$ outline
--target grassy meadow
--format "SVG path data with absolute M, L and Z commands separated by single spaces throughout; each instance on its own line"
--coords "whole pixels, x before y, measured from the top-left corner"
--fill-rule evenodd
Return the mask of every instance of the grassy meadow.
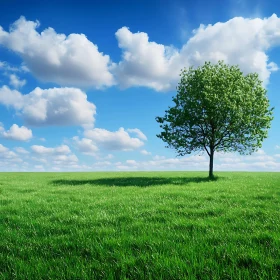
M 280 173 L 217 172 L 218 177 L 217 181 L 208 181 L 206 172 L 101 172 L 99 173 L 0 173 L 0 279 L 177 279 L 280 279 Z

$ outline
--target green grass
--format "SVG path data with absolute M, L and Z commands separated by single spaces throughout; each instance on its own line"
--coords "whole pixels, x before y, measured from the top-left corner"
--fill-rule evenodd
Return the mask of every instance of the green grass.
M 124 172 L 120 173 L 0 173 L 0 279 L 167 279 L 280 279 L 280 173 L 217 173 L 218 177 L 217 181 L 209 181 L 205 178 L 208 174 L 201 172 Z

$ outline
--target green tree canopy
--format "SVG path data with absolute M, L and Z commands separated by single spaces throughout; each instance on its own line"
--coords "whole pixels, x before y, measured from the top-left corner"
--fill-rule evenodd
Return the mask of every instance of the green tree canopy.
M 263 140 L 267 137 L 269 128 L 271 123 L 273 110 L 270 106 L 266 91 L 256 73 L 251 73 L 244 76 L 238 66 L 230 66 L 221 61 L 216 64 L 212 64 L 207 61 L 203 66 L 196 68 L 183 69 L 180 75 L 181 79 L 177 88 L 177 95 L 173 98 L 174 106 L 165 111 L 165 117 L 156 117 L 156 119 L 163 131 L 157 136 L 167 143 L 167 147 L 176 149 L 178 155 L 181 156 L 197 151 L 206 151 L 210 158 L 209 169 L 209 177 L 213 178 L 213 163 L 215 151 L 232 152 L 238 152 L 241 154 L 250 154 L 262 146 Z

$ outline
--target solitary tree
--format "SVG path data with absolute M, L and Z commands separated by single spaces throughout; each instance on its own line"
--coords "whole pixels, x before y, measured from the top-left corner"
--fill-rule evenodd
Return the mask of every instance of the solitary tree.
M 180 75 L 181 79 L 177 88 L 177 95 L 173 98 L 174 106 L 165 111 L 165 117 L 156 117 L 156 119 L 163 131 L 157 136 L 167 143 L 167 147 L 175 148 L 179 157 L 195 151 L 201 151 L 205 150 L 210 159 L 209 168 L 209 177 L 213 179 L 213 163 L 215 151 L 232 152 L 238 152 L 241 154 L 250 154 L 262 146 L 262 142 L 268 136 L 268 129 L 273 118 L 268 99 L 264 88 L 256 73 L 252 73 L 245 76 L 240 70 L 238 66 L 229 66 L 220 61 L 216 64 L 212 64 L 208 61 L 202 66 L 195 69 L 192 67 L 182 70 Z

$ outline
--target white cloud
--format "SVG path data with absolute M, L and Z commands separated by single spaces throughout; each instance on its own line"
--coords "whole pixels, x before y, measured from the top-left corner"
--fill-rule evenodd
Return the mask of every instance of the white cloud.
M 115 163 L 116 169 L 127 170 L 131 169 L 133 170 L 137 169 L 138 170 L 207 170 L 208 166 L 208 157 L 191 155 L 193 156 L 177 158 L 166 158 L 163 156 L 158 156 L 153 160 L 146 161 L 126 160 L 124 163 L 120 162 Z
M 91 155 L 96 155 L 97 150 L 98 152 L 98 147 L 94 144 L 92 140 L 87 138 L 82 138 L 80 141 L 79 137 L 75 136 L 73 139 L 78 150 L 80 152 L 84 154 Z
M 142 140 L 147 140 L 147 138 L 145 134 L 139 129 L 137 128 L 133 128 L 135 129 L 128 129 L 126 130 L 127 132 L 136 134 L 137 137 Z
M 165 159 L 165 156 L 156 155 L 152 158 L 155 160 L 160 160 Z
M 248 161 L 261 162 L 273 161 L 273 157 L 269 155 L 266 154 L 264 150 L 260 149 L 251 155 L 247 156 L 243 156 L 242 158 L 244 161 Z
M 50 27 L 44 30 L 40 33 L 36 31 L 40 25 L 38 21 L 27 21 L 24 17 L 20 17 L 17 21 L 12 24 L 8 32 L 0 26 L 0 44 L 15 52 L 20 55 L 28 68 L 35 76 L 44 81 L 57 83 L 61 85 L 74 86 L 92 86 L 99 88 L 106 86 L 111 86 L 114 82 L 113 75 L 108 71 L 111 64 L 110 57 L 98 51 L 98 47 L 86 38 L 85 34 L 71 34 L 67 36 L 64 34 L 58 34 L 54 29 Z
M 151 155 L 152 153 L 147 151 L 147 150 L 144 149 L 140 151 L 141 154 L 146 155 Z
M 8 62 L 4 61 L 0 61 L 0 69 L 6 72 L 6 73 L 9 72 L 17 72 L 21 71 L 21 68 L 18 68 L 10 65 Z M 1 32 L 1 28 L 0 26 L 0 30 Z
M 53 155 L 60 154 L 65 155 L 70 153 L 71 152 L 70 148 L 66 145 L 62 145 L 54 148 L 51 147 L 51 148 L 40 145 L 33 145 L 32 147 L 31 145 L 31 150 L 36 153 L 39 154 L 45 154 Z
M 153 42 L 149 41 L 148 34 L 143 32 L 133 33 L 126 27 L 123 27 L 116 32 L 119 47 L 123 50 L 123 58 L 113 70 L 118 80 L 122 87 L 139 86 L 146 86 L 154 89 L 158 91 L 174 90 L 179 80 L 179 74 L 181 69 L 185 67 L 202 65 L 206 61 L 210 61 L 215 63 L 219 60 L 224 60 L 227 64 L 239 65 L 244 74 L 252 72 L 257 72 L 262 80 L 268 82 L 271 72 L 279 70 L 275 62 L 270 61 L 266 51 L 272 48 L 280 45 L 280 19 L 274 13 L 271 17 L 262 19 L 258 18 L 250 19 L 240 17 L 236 17 L 224 23 L 219 22 L 213 25 L 202 25 L 197 29 L 193 31 L 193 35 L 180 50 Z
M 0 156 L 1 162 L 0 160 L 1 165 L 7 166 L 7 164 L 13 163 L 17 163 L 22 162 L 22 160 L 17 154 L 1 144 L 0 145 Z
M 118 164 L 117 169 L 124 170 L 128 170 L 135 169 L 138 167 L 134 165 L 119 165 Z
M 23 95 L 18 90 L 11 90 L 8 86 L 3 86 L 0 90 L 0 103 L 1 103 L 9 107 L 14 107 L 22 116 L 25 122 L 30 125 L 38 126 L 57 125 L 55 126 L 64 125 L 92 125 L 94 121 L 94 116 L 96 112 L 96 108 L 94 104 L 87 101 L 87 95 L 79 89 L 75 88 L 58 88 L 42 89 L 38 87 L 28 94 Z
M 104 158 L 107 159 L 113 159 L 114 157 L 114 155 L 113 154 L 109 154 Z
M 22 154 L 29 154 L 29 152 L 25 149 L 21 147 L 15 147 L 14 149 L 17 153 Z
M 108 167 L 106 166 L 110 166 L 113 164 L 109 161 L 100 161 L 95 163 L 94 162 L 93 167 L 97 168 Z
M 277 155 L 271 156 L 266 154 L 265 150 L 259 149 L 258 151 L 250 155 L 240 155 L 236 153 L 227 153 L 217 152 L 215 159 L 215 170 L 242 170 L 246 171 L 272 170 L 270 171 L 280 170 L 280 163 L 276 161 Z
M 38 157 L 38 154 L 37 157 L 32 157 L 31 159 L 34 161 L 39 162 L 44 164 L 48 163 L 48 160 L 46 158 L 42 158 Z
M 9 76 L 10 80 L 10 85 L 11 85 L 15 88 L 19 88 L 24 86 L 26 84 L 26 80 L 23 79 L 22 81 L 17 75 L 13 74 L 12 74 Z
M 168 47 L 154 42 L 150 42 L 147 34 L 143 32 L 133 33 L 126 27 L 123 27 L 116 32 L 116 36 L 119 46 L 123 51 L 122 61 L 114 67 L 113 71 L 115 74 L 120 85 L 125 88 L 132 86 L 147 86 L 159 91 L 163 90 L 167 90 L 171 88 L 171 82 L 177 78 L 180 70 L 180 65 L 177 65 L 176 57 L 179 55 L 178 51 L 171 47 Z M 173 70 L 177 70 L 174 73 Z
M 45 170 L 49 170 L 53 169 L 54 165 L 56 170 L 68 170 L 83 169 L 87 169 L 85 165 L 82 167 L 82 166 L 78 164 L 79 160 L 77 156 L 71 152 L 70 148 L 66 145 L 62 145 L 55 147 L 48 147 L 37 145 L 33 145 L 32 147 L 31 145 L 31 150 L 37 155 L 31 158 L 34 162 L 39 162 L 43 165 Z
M 57 165 L 64 165 L 66 164 L 70 166 L 72 165 L 76 165 L 78 161 L 78 159 L 76 155 L 72 154 L 70 155 L 58 155 L 53 158 L 53 163 Z
M 99 146 L 109 150 L 114 150 L 129 151 L 137 149 L 145 144 L 140 139 L 136 138 L 132 138 L 125 129 L 121 127 L 118 131 L 112 132 L 105 129 L 95 128 L 91 130 L 85 130 L 84 135 L 88 138 L 92 140 L 99 148 Z
M 10 128 L 10 129 L 1 133 L 4 138 L 13 140 L 22 141 L 26 141 L 30 140 L 33 136 L 32 135 L 32 130 L 24 126 L 19 127 L 17 124 L 13 124 Z
M 44 170 L 44 166 L 42 165 L 34 165 L 34 168 L 37 169 Z
M 0 103 L 8 107 L 12 107 L 16 109 L 17 110 L 21 109 L 24 105 L 24 98 L 22 94 L 18 91 L 16 90 L 12 90 L 8 87 L 6 86 L 2 86 L 0 89 Z
M 134 160 L 126 160 L 126 163 L 130 165 L 134 165 L 133 166 L 137 165 L 137 162 Z

